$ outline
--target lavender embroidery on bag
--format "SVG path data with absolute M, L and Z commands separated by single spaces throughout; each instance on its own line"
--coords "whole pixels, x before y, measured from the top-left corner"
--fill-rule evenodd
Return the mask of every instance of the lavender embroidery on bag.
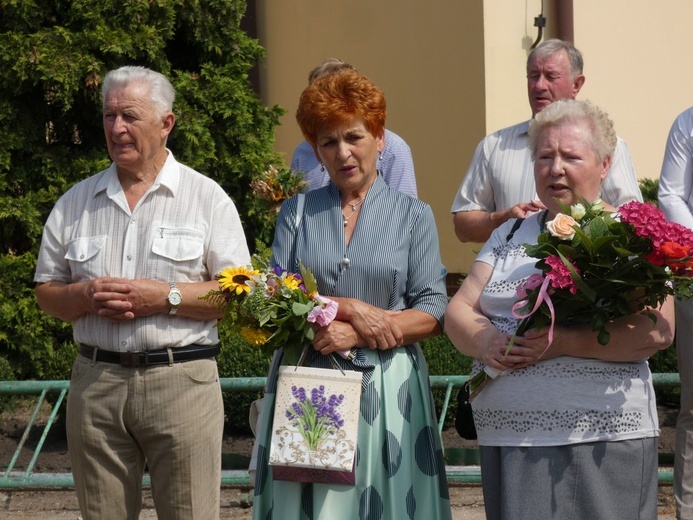
M 339 431 L 344 426 L 344 421 L 337 409 L 342 403 L 345 397 L 343 394 L 326 397 L 324 385 L 311 389 L 309 399 L 305 387 L 298 387 L 294 385 L 292 389 L 292 394 L 296 400 L 285 413 L 291 425 L 296 428 L 303 438 L 309 450 L 317 450 L 324 441 Z

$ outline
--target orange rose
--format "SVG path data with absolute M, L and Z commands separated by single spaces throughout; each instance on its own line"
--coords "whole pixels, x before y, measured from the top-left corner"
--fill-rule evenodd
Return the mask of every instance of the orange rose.
M 674 242 L 665 242 L 660 248 L 661 252 L 667 259 L 671 259 L 680 260 L 685 259 L 690 253 L 690 247 L 681 245 Z
M 575 219 L 571 216 L 561 213 L 559 213 L 553 220 L 546 223 L 546 227 L 550 234 L 564 240 L 572 240 L 575 234 L 574 226 L 578 225 Z

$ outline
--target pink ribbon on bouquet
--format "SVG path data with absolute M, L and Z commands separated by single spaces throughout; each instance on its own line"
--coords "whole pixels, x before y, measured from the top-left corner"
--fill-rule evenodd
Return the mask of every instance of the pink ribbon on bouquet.
M 551 322 L 548 334 L 548 345 L 538 358 L 540 358 L 544 355 L 551 345 L 553 340 L 553 335 L 555 316 L 553 303 L 548 292 L 548 288 L 551 278 L 545 277 L 543 281 L 536 301 L 534 307 L 531 311 L 524 315 L 517 313 L 516 310 L 526 305 L 527 300 L 523 300 L 515 303 L 512 308 L 512 315 L 518 319 L 524 319 L 529 317 L 535 313 L 543 302 L 546 302 L 550 312 Z

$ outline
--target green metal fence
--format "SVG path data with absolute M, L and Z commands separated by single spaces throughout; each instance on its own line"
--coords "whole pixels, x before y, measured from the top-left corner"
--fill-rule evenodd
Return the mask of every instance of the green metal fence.
M 74 487 L 74 481 L 71 473 L 35 473 L 34 468 L 56 416 L 69 388 L 69 381 L 0 381 L 0 396 L 37 395 L 37 401 L 29 421 L 14 453 L 9 462 L 1 461 L 0 488 L 19 489 L 61 489 Z M 17 461 L 35 424 L 40 411 L 46 404 L 50 407 L 50 414 L 30 461 L 25 468 L 19 470 L 15 469 Z M 438 427 L 441 432 L 453 392 L 466 382 L 468 376 L 431 376 L 431 386 L 435 389 L 446 389 Z M 471 457 L 472 465 L 446 466 L 448 480 L 451 485 L 476 484 L 481 482 L 480 468 L 474 462 L 475 458 L 472 450 Z M 226 392 L 258 391 L 265 387 L 265 377 L 251 378 L 221 378 L 221 389 Z M 223 470 L 222 475 L 222 485 L 232 487 L 251 488 L 248 470 Z M 677 373 L 652 375 L 656 387 L 674 387 L 679 385 L 679 377 Z M 673 478 L 672 471 L 659 468 L 659 483 L 671 483 Z M 49 404 L 45 397 L 50 394 L 57 394 L 55 401 Z M 145 475 L 144 485 L 149 486 L 149 478 Z

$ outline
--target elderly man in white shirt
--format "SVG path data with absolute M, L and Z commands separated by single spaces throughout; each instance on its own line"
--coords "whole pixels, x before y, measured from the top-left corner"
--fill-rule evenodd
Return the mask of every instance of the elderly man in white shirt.
M 219 350 L 216 321 L 222 314 L 217 306 L 199 298 L 218 286 L 214 276 L 225 267 L 249 263 L 249 254 L 239 216 L 233 202 L 216 182 L 177 162 L 165 144 L 175 122 L 172 106 L 176 92 L 164 75 L 141 67 L 123 67 L 107 74 L 103 87 L 103 122 L 109 154 L 113 162 L 109 168 L 78 183 L 58 200 L 45 225 L 35 276 L 37 300 L 44 312 L 74 324 L 74 339 L 81 347 L 73 368 L 67 407 L 68 446 L 82 517 L 86 520 L 138 518 L 141 507 L 141 487 L 144 468 L 148 467 L 158 518 L 219 518 L 223 405 L 215 357 Z
M 485 242 L 495 228 L 511 218 L 523 218 L 543 208 L 537 197 L 533 175 L 534 165 L 528 146 L 528 136 L 529 120 L 498 131 L 486 137 L 479 143 L 467 172 L 457 192 L 451 209 L 457 238 L 462 242 Z M 569 42 L 553 39 L 544 42 L 530 53 L 527 64 L 528 97 L 533 116 L 551 103 L 560 99 L 575 99 L 584 83 L 582 54 Z M 643 201 L 631 159 L 626 143 L 619 137 L 613 157 L 610 171 L 602 186 L 601 198 L 616 207 L 632 200 Z

